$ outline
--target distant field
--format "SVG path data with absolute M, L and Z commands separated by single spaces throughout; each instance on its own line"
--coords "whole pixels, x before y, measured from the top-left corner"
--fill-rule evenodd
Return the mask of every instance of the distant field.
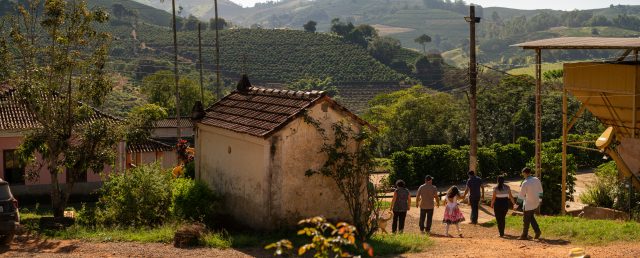
M 561 27 L 557 27 L 549 29 L 550 32 L 558 33 L 560 36 L 571 37 L 593 36 L 608 37 L 635 37 L 640 36 L 640 32 L 636 31 L 630 30 L 614 27 L 600 26 L 595 27 L 581 27 L 575 28 Z M 597 32 L 597 34 L 593 34 L 593 32 Z
M 446 63 L 453 66 L 457 67 L 461 67 L 467 64 L 469 61 L 467 54 L 460 48 L 459 48 L 452 50 L 442 53 L 442 55 Z
M 535 76 L 535 64 L 532 64 L 525 67 L 518 68 L 512 69 L 508 71 L 510 74 L 519 75 L 525 74 L 528 75 Z M 561 69 L 563 68 L 563 64 L 562 62 L 559 62 L 555 63 L 543 63 L 542 66 L 542 73 L 546 72 L 545 71 Z
M 396 27 L 379 24 L 375 24 L 371 26 L 373 27 L 377 30 L 379 35 L 382 36 L 386 36 L 401 33 L 414 31 L 415 29 L 410 28 Z

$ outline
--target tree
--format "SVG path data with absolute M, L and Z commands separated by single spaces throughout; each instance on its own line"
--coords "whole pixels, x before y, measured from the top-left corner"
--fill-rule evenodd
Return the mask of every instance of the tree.
M 371 219 L 378 217 L 376 206 L 376 192 L 369 179 L 375 167 L 374 157 L 370 147 L 373 142 L 365 128 L 353 128 L 353 125 L 339 122 L 323 126 L 319 121 L 307 116 L 305 121 L 315 127 L 323 139 L 321 152 L 327 159 L 319 170 L 308 169 L 304 175 L 309 176 L 318 174 L 332 179 L 342 194 L 346 202 L 354 225 L 357 230 L 359 239 L 364 241 L 370 238 L 377 229 L 377 223 Z M 327 129 L 331 130 L 331 135 L 327 134 Z
M 174 75 L 172 71 L 164 70 L 155 73 L 144 78 L 142 82 L 142 93 L 147 96 L 149 102 L 165 108 L 170 116 L 175 116 L 176 114 L 174 86 Z M 198 83 L 187 76 L 181 76 L 179 81 L 180 97 L 180 110 L 191 110 L 196 101 L 200 101 L 200 88 Z M 213 94 L 209 91 L 205 91 L 203 104 L 210 103 L 214 99 Z
M 340 99 L 338 90 L 336 85 L 331 77 L 328 77 L 324 79 L 314 78 L 304 78 L 290 83 L 286 85 L 286 88 L 291 90 L 306 91 L 314 91 L 312 90 L 321 91 L 325 91 L 327 95 L 331 97 L 335 100 L 339 100 Z
M 189 15 L 189 16 L 187 19 L 185 24 L 184 25 L 184 30 L 189 31 L 194 31 L 198 30 L 198 25 L 200 22 L 197 17 L 193 16 L 194 15 Z
M 423 34 L 415 39 L 414 40 L 415 42 L 423 46 L 423 54 L 426 55 L 426 43 L 431 42 L 431 37 L 425 34 Z
M 368 46 L 369 53 L 375 58 L 382 63 L 386 64 L 390 64 L 394 58 L 395 54 L 401 49 L 401 44 L 399 40 L 393 38 L 387 37 L 376 37 Z
M 42 166 L 47 168 L 51 176 L 51 201 L 55 217 L 62 217 L 76 178 L 90 170 L 96 172 L 102 171 L 105 164 L 111 164 L 115 158 L 115 145 L 119 140 L 117 123 L 111 118 L 106 118 L 97 114 L 96 110 L 88 105 L 100 106 L 111 89 L 111 83 L 104 70 L 107 60 L 110 38 L 110 34 L 96 30 L 96 25 L 108 21 L 108 14 L 100 9 L 89 9 L 84 1 L 43 0 L 34 0 L 25 5 L 18 4 L 19 16 L 10 18 L 8 30 L 2 29 L 1 37 L 6 44 L 0 44 L 0 53 L 11 53 L 15 61 L 9 62 L 7 83 L 16 90 L 17 98 L 27 109 L 40 126 L 26 134 L 18 151 L 22 158 L 33 164 L 36 153 L 43 158 Z M 67 182 L 65 187 L 60 185 L 58 176 L 66 170 Z M 38 176 L 38 172 L 32 171 L 31 175 Z
M 153 127 L 153 123 L 167 117 L 166 109 L 155 104 L 147 104 L 133 108 L 129 113 L 127 120 L 127 128 L 125 136 L 126 142 L 129 144 L 141 143 L 150 138 L 151 136 L 151 130 Z
M 211 18 L 209 22 L 209 29 L 211 30 L 215 30 L 217 25 L 217 28 L 220 30 L 224 29 L 229 26 L 228 22 L 224 19 L 220 17 L 219 17 L 217 21 L 217 23 L 215 18 Z
M 316 32 L 316 28 L 317 22 L 316 22 L 312 20 L 309 21 L 303 25 L 304 30 L 307 32 L 315 33 Z

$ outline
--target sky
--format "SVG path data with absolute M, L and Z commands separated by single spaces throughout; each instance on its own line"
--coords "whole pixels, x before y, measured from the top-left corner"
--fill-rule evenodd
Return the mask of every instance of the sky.
M 591 9 L 607 7 L 611 4 L 618 5 L 616 4 L 629 5 L 640 5 L 640 0 L 472 0 L 474 1 L 468 0 L 466 1 L 478 4 L 484 7 L 490 7 L 494 6 L 505 7 L 520 9 L 551 9 L 562 10 L 585 9 Z M 258 2 L 265 2 L 268 0 L 230 0 L 245 7 L 252 6 Z

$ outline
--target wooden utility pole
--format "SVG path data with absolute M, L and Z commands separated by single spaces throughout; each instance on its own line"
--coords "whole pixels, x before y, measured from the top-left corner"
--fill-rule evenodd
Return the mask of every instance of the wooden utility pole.
M 198 22 L 198 42 L 199 62 L 199 67 L 200 85 L 200 89 L 201 101 L 203 105 L 205 105 L 204 100 L 204 96 L 203 90 L 204 92 L 203 86 L 204 82 L 203 81 L 203 66 L 202 51 L 201 32 L 201 27 L 202 23 Z
M 175 86 L 176 108 L 177 130 L 177 139 L 180 140 L 181 138 L 181 130 L 180 125 L 181 127 L 180 106 L 180 95 L 179 88 L 178 65 L 178 58 L 177 35 L 177 30 L 176 15 L 175 0 L 172 0 L 172 16 L 173 26 L 174 60 L 174 72 Z
M 542 86 L 541 65 L 541 49 L 537 47 L 536 52 L 536 78 L 535 101 L 536 101 L 535 108 L 535 166 L 536 176 L 541 180 L 541 148 L 542 144 L 541 129 L 541 119 L 542 111 L 541 104 L 541 90 Z
M 215 18 L 215 32 L 216 42 L 215 46 L 216 56 L 216 96 L 217 100 L 220 100 L 222 96 L 221 89 L 221 84 L 220 63 L 220 51 L 219 47 L 220 43 L 219 36 L 219 29 L 218 22 L 219 24 L 218 5 L 218 1 L 214 0 Z
M 569 129 L 567 123 L 568 107 L 567 92 L 563 84 L 562 105 L 562 124 L 563 122 L 562 131 L 562 185 L 561 208 L 561 214 L 565 216 L 566 210 L 565 208 L 566 204 L 566 189 L 567 167 L 567 143 L 568 131 Z
M 480 17 L 475 17 L 475 6 L 471 5 L 470 8 L 470 15 L 464 19 L 470 24 L 470 61 L 469 65 L 470 87 L 470 125 L 469 131 L 470 145 L 469 168 L 470 171 L 477 171 L 477 152 L 478 148 L 477 135 L 477 74 L 476 47 L 476 23 L 480 23 Z

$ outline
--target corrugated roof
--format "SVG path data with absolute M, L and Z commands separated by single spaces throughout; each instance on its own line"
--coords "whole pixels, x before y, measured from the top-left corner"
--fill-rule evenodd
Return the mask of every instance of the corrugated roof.
M 521 43 L 513 45 L 511 46 L 521 47 L 525 49 L 640 49 L 640 38 L 617 38 L 595 37 L 562 37 L 558 38 L 555 38 L 539 40 Z
M 146 141 L 142 143 L 130 144 L 127 145 L 127 152 L 129 153 L 136 152 L 134 153 L 151 152 L 155 152 L 170 151 L 174 150 L 174 146 L 169 145 L 155 140 L 149 139 L 146 140 Z
M 207 109 L 205 117 L 200 122 L 204 124 L 226 129 L 240 133 L 244 133 L 260 137 L 265 137 L 285 125 L 294 118 L 325 95 L 323 91 L 314 91 L 310 92 L 272 89 L 255 87 L 250 87 L 245 91 L 235 91 L 225 97 Z

